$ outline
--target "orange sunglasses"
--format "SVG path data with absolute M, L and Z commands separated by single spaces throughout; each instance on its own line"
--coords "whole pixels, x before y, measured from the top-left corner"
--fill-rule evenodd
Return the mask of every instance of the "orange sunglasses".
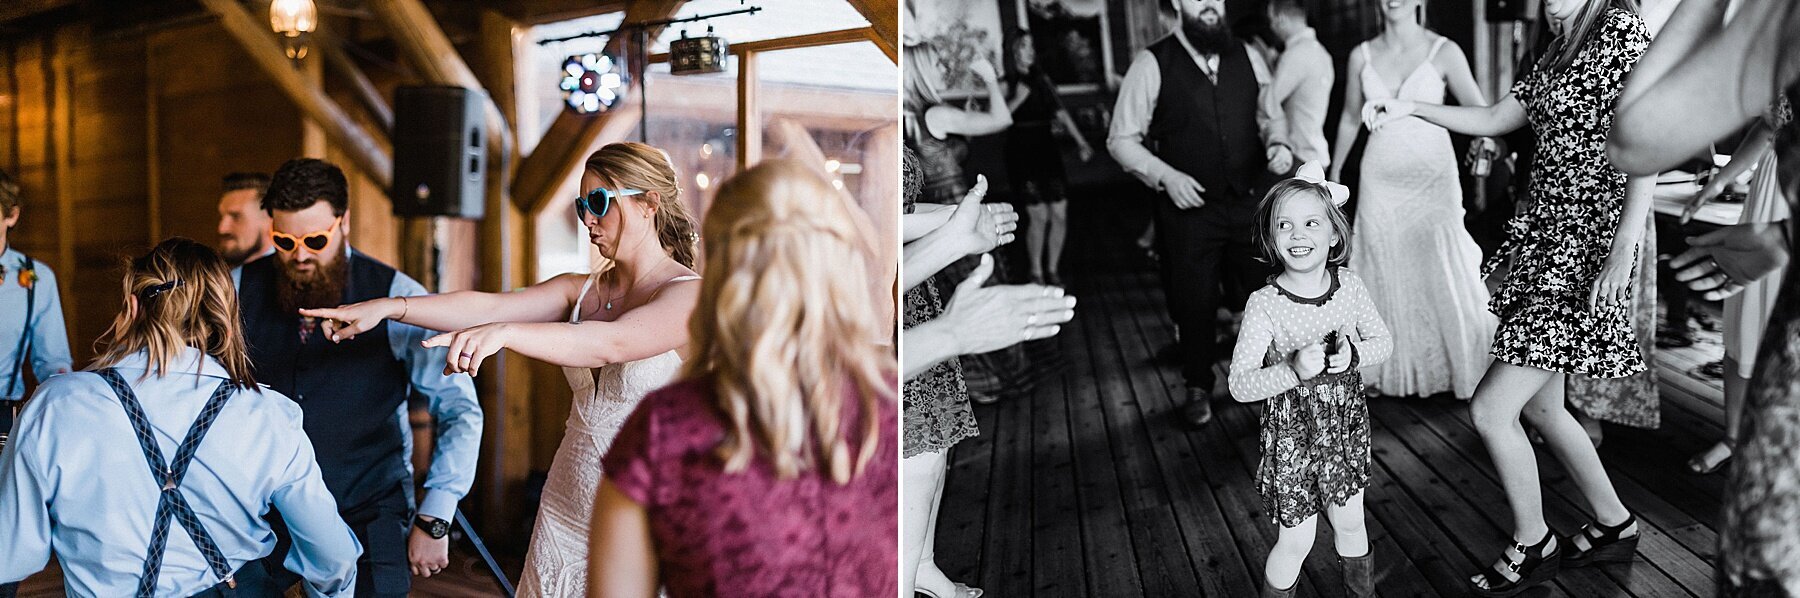
M 275 246 L 285 252 L 295 251 L 299 245 L 304 245 L 310 250 L 316 252 L 324 250 L 330 243 L 337 230 L 342 218 L 340 215 L 328 228 L 299 236 L 291 235 L 277 231 L 271 230 L 271 239 Z

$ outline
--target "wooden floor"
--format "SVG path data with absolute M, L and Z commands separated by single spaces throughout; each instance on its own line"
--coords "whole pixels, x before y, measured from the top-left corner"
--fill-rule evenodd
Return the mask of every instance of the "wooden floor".
M 1177 367 L 1156 364 L 1151 356 L 1174 340 L 1158 284 L 1146 261 L 1125 250 L 1141 227 L 1111 231 L 1109 240 L 1072 243 L 1078 315 L 1057 340 L 1068 367 L 1029 398 L 976 407 L 982 435 L 955 448 L 939 521 L 936 561 L 950 576 L 1000 596 L 1255 596 L 1260 588 L 1262 563 L 1276 535 L 1251 481 L 1258 459 L 1258 405 L 1226 405 L 1208 428 L 1190 432 L 1171 418 L 1184 389 Z M 1463 596 L 1466 576 L 1497 558 L 1511 522 L 1495 472 L 1468 419 L 1465 403 L 1452 399 L 1372 399 L 1375 475 L 1365 497 L 1380 594 L 1384 596 Z M 1653 432 L 1608 426 L 1601 452 L 1623 500 L 1642 520 L 1643 539 L 1634 563 L 1564 571 L 1553 586 L 1528 595 L 1581 597 L 1677 597 L 1713 595 L 1715 530 L 1723 478 L 1687 475 L 1684 460 L 1721 435 L 1718 382 L 1693 379 L 1686 370 L 1717 355 L 1716 340 L 1659 356 L 1664 381 L 1663 427 Z M 1538 450 L 1548 518 L 1553 529 L 1570 533 L 1587 519 L 1584 502 L 1557 461 Z M 1324 526 L 1302 573 L 1299 596 L 1344 596 L 1329 527 Z

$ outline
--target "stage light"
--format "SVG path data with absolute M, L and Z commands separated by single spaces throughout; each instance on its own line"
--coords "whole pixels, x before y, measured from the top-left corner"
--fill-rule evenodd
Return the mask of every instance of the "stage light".
M 315 31 L 318 23 L 316 5 L 310 0 L 272 0 L 270 7 L 270 19 L 272 28 L 279 36 L 286 54 L 290 59 L 297 60 L 304 58 L 307 53 L 306 41 L 310 34 Z
M 623 100 L 628 84 L 628 77 L 621 61 L 607 54 L 585 54 L 572 56 L 565 60 L 559 88 L 564 92 L 565 104 L 577 113 L 588 114 L 609 110 Z
M 694 38 L 688 38 L 685 29 L 680 39 L 669 42 L 669 61 L 671 75 L 685 75 L 718 73 L 726 70 L 727 43 L 715 35 L 709 24 L 706 36 Z

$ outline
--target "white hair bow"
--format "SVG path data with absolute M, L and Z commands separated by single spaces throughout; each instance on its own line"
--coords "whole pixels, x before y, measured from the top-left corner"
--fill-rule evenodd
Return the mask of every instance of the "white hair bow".
M 1322 186 L 1326 189 L 1333 204 L 1342 207 L 1349 198 L 1350 192 L 1347 186 L 1325 179 L 1323 167 L 1315 162 L 1308 162 L 1301 165 L 1295 173 L 1294 178 Z

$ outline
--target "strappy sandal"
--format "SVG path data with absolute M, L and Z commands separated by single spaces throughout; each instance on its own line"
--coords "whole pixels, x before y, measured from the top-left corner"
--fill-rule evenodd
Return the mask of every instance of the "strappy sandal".
M 1542 540 L 1536 544 L 1528 547 L 1516 541 L 1512 543 L 1512 550 L 1523 556 L 1523 561 L 1515 561 L 1503 552 L 1506 571 L 1519 576 L 1516 581 L 1510 580 L 1497 568 L 1491 567 L 1481 572 L 1479 578 L 1470 582 L 1472 593 L 1489 598 L 1514 596 L 1554 578 L 1560 570 L 1562 549 L 1560 541 L 1551 547 L 1555 534 L 1547 532 Z
M 1630 562 L 1634 557 L 1641 532 L 1622 539 L 1619 535 L 1636 523 L 1635 515 L 1630 515 L 1625 521 L 1614 526 L 1600 525 L 1597 521 L 1583 526 L 1577 534 L 1585 538 L 1590 546 L 1585 552 L 1571 541 L 1569 550 L 1565 552 L 1562 561 L 1565 567 L 1581 567 L 1599 563 Z

